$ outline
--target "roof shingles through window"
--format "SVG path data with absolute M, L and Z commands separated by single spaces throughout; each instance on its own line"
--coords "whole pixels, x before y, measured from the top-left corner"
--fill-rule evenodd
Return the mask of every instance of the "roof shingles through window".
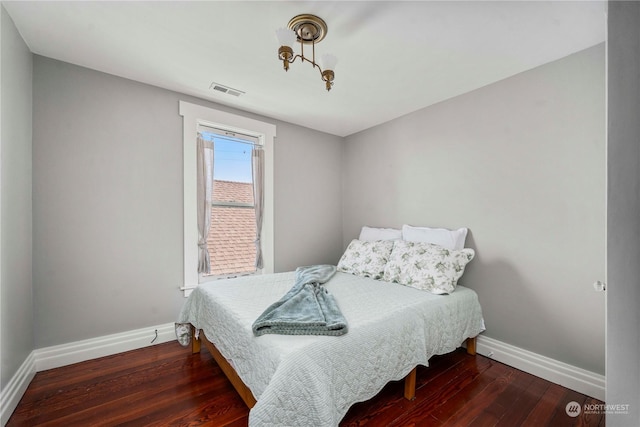
M 209 253 L 211 258 L 211 275 L 241 274 L 255 271 L 255 258 L 256 254 L 255 243 L 256 236 L 255 227 L 255 212 L 253 208 L 229 206 L 213 206 L 211 214 L 211 226 L 209 235 L 207 239 Z M 214 201 L 220 202 L 253 203 L 253 191 L 251 183 L 245 183 L 215 180 L 213 188 Z

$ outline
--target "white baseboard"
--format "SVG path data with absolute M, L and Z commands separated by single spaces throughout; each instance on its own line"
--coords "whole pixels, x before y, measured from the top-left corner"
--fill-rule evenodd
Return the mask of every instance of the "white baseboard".
M 0 393 L 0 425 L 5 426 L 9 419 L 36 373 L 36 368 L 34 352 L 31 352 L 20 367 L 14 376 L 10 380 L 6 386 Z
M 174 323 L 160 325 L 94 338 L 35 350 L 35 364 L 38 372 L 97 358 L 111 355 L 171 341 L 176 339 Z M 156 336 L 155 331 L 157 331 L 157 338 L 151 343 Z
M 588 371 L 505 343 L 482 335 L 477 338 L 477 353 L 559 385 L 600 400 L 605 401 L 605 376 Z

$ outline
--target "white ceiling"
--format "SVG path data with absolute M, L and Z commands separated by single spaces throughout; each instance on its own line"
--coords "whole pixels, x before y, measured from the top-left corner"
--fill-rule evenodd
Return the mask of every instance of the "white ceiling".
M 2 2 L 33 53 L 165 88 L 341 136 L 349 135 L 427 106 L 486 85 L 605 41 L 606 1 L 503 1 L 495 2 L 473 1 L 388 1 L 226 1 L 193 2 L 177 1 L 151 2 L 24 2 Z M 316 69 L 296 61 L 286 74 L 277 58 L 278 45 L 274 30 L 285 26 L 294 15 L 311 12 L 324 19 L 328 26 L 327 36 L 316 48 L 317 56 L 332 52 L 339 58 L 334 88 L 327 93 Z M 240 98 L 210 90 L 212 81 L 246 92 Z

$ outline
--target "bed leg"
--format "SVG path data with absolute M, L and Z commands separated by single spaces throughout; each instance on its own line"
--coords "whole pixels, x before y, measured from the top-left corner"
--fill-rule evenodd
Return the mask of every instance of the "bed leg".
M 416 392 L 416 381 L 417 367 L 415 367 L 405 378 L 404 397 L 408 400 L 414 400 Z
M 470 355 L 476 355 L 476 343 L 477 337 L 470 337 L 466 339 L 466 343 L 467 353 Z
M 191 340 L 192 354 L 195 354 L 200 352 L 201 348 L 201 341 L 200 339 L 196 339 L 196 329 L 192 324 L 191 329 Z

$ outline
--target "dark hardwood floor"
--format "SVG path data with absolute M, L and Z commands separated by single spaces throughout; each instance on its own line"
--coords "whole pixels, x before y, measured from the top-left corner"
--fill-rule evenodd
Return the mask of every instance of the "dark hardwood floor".
M 206 349 L 195 355 L 175 342 L 171 342 L 38 373 L 6 426 L 200 426 L 246 426 L 249 412 Z M 416 400 L 408 401 L 403 398 L 403 382 L 392 382 L 370 401 L 353 405 L 342 421 L 341 426 L 536 426 L 605 426 L 604 414 L 581 414 L 574 418 L 568 416 L 565 410 L 567 403 L 574 401 L 581 405 L 601 402 L 512 368 L 482 356 L 469 356 L 461 349 L 450 354 L 432 358 L 430 368 L 418 368 Z

